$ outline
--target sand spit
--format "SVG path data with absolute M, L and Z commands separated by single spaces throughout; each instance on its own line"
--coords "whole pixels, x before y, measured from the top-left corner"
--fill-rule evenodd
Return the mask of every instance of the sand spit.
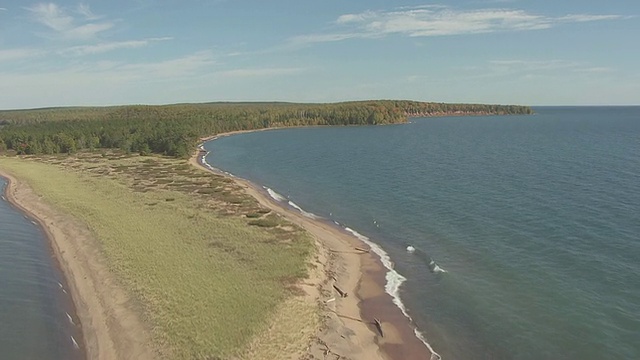
M 110 271 L 101 252 L 99 243 L 84 224 L 49 205 L 24 182 L 19 182 L 10 174 L 0 170 L 0 175 L 8 179 L 7 198 L 14 205 L 37 220 L 45 231 L 55 255 L 66 278 L 82 329 L 84 347 L 88 359 L 104 360 L 123 359 L 139 359 L 144 360 L 157 358 L 151 347 L 149 335 L 130 299 Z

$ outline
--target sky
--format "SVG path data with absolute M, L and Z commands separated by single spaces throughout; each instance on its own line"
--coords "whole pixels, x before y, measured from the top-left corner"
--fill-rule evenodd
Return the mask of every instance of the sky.
M 640 0 L 444 0 L 431 2 L 391 0 L 101 0 L 40 2 L 20 0 L 0 0 L 0 109 L 34 108 L 38 107 L 231 101 L 331 102 L 370 99 L 405 99 L 422 101 L 536 105 L 640 105 Z

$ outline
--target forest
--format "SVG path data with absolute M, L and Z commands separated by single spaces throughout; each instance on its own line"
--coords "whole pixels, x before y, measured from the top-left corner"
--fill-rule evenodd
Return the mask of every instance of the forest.
M 139 105 L 100 107 L 71 107 L 0 111 L 0 150 L 12 150 L 19 154 L 40 154 L 73 153 L 79 150 L 106 148 L 115 148 L 144 155 L 153 153 L 182 158 L 189 156 L 200 138 L 236 130 L 251 130 L 278 127 L 332 125 L 374 125 L 404 123 L 410 117 L 461 115 L 496 115 L 533 114 L 531 107 L 510 105 L 454 104 L 393 100 L 379 100 L 321 104 L 269 103 L 216 103 L 157 105 Z

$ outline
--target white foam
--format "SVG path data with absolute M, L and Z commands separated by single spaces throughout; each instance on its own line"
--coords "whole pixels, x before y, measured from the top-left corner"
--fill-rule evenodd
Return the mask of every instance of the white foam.
M 408 251 L 406 252 L 413 253 L 414 253 L 416 249 L 413 246 L 409 245 L 410 246 L 407 246 L 406 250 Z
M 286 202 L 287 200 L 286 198 L 269 188 L 267 187 L 263 187 L 272 198 L 277 201 L 282 202 Z
M 438 273 L 446 273 L 447 271 L 436 264 L 433 270 L 433 272 Z
M 412 320 L 400 298 L 399 291 L 400 287 L 406 278 L 394 270 L 394 265 L 387 253 L 378 245 L 365 236 L 346 226 L 345 230 L 351 233 L 370 247 L 373 252 L 378 255 L 387 270 L 386 277 L 385 291 L 392 297 L 393 302 L 409 320 Z M 279 202 L 287 202 L 288 205 L 300 211 L 303 215 L 313 219 L 318 219 L 316 215 L 305 211 L 296 204 L 266 186 L 262 186 L 272 198 Z M 435 352 L 431 346 L 420 332 L 414 327 L 415 336 L 422 341 L 432 354 L 430 360 L 440 360 L 441 356 Z M 206 158 L 210 152 L 208 152 L 202 156 L 201 163 L 210 169 L 215 170 L 211 165 L 207 163 Z M 224 173 L 234 178 L 234 175 L 225 171 Z M 341 226 L 336 220 L 333 221 L 336 225 Z M 205 150 L 201 144 L 200 146 L 201 150 Z M 375 219 L 374 224 L 379 227 Z M 218 137 L 211 139 L 214 140 Z M 406 249 L 409 251 L 409 247 Z
M 69 322 L 73 325 L 75 325 L 73 320 L 71 316 L 67 313 L 65 313 L 67 317 Z
M 447 271 L 442 268 L 433 260 L 431 260 L 429 264 L 429 267 L 433 273 L 446 273 Z
M 202 165 L 203 165 L 208 169 L 215 172 L 221 172 L 230 177 L 234 178 L 237 177 L 228 172 L 220 170 L 215 168 L 206 161 L 206 157 L 210 154 L 210 151 L 208 151 L 202 156 L 200 161 Z M 205 150 L 203 147 L 202 150 Z M 210 140 L 214 140 L 216 139 L 212 139 Z
M 404 305 L 401 301 L 399 295 L 399 287 L 406 279 L 394 269 L 393 263 L 388 255 L 381 247 L 374 243 L 367 237 L 346 226 L 345 230 L 351 233 L 359 239 L 366 243 L 371 249 L 375 253 L 379 256 L 384 266 L 388 269 L 386 276 L 385 292 L 392 296 L 394 304 L 396 304 L 402 311 L 405 316 L 410 317 L 407 313 Z
M 348 227 L 344 229 L 349 232 L 368 245 L 375 254 L 378 255 L 385 268 L 387 268 L 385 290 L 392 298 L 393 302 L 409 320 L 412 320 L 404 304 L 402 303 L 399 292 L 400 287 L 406 278 L 394 270 L 394 266 L 389 256 L 380 246 L 373 242 L 367 237 Z M 435 352 L 431 346 L 420 332 L 414 327 L 414 334 L 422 341 L 432 354 L 431 360 L 437 360 L 441 359 L 441 356 Z
M 74 338 L 73 336 L 70 336 L 72 342 L 75 349 L 79 349 L 79 345 L 78 344 Z
M 288 201 L 288 204 L 300 212 L 305 216 L 312 219 L 317 219 L 318 217 L 314 214 L 306 211 L 299 207 L 298 205 L 291 201 Z

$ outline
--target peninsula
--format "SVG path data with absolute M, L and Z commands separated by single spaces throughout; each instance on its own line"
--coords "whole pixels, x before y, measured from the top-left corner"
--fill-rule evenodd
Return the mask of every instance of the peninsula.
M 403 123 L 411 116 L 531 114 L 531 108 L 518 106 L 447 104 L 386 100 L 327 104 L 255 103 L 223 103 L 144 106 L 90 107 L 0 111 L 0 147 L 7 156 L 0 157 L 0 175 L 12 178 L 9 199 L 41 221 L 69 284 L 82 329 L 85 348 L 89 359 L 228 359 L 323 359 L 327 356 L 357 359 L 436 359 L 440 357 L 414 335 L 413 327 L 384 292 L 384 267 L 367 244 L 321 220 L 308 218 L 272 200 L 260 187 L 238 178 L 231 178 L 203 165 L 199 144 L 206 139 L 236 132 L 295 126 L 348 125 L 375 125 Z

